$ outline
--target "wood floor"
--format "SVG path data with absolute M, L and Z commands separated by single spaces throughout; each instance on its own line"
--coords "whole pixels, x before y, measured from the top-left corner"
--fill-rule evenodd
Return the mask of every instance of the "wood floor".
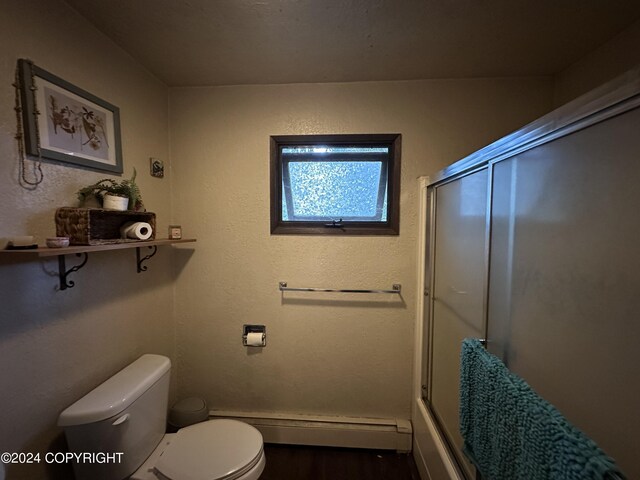
M 394 451 L 384 450 L 370 450 L 324 447 L 317 447 L 265 444 L 266 465 L 260 480 L 414 480 L 421 480 L 411 454 L 399 454 Z

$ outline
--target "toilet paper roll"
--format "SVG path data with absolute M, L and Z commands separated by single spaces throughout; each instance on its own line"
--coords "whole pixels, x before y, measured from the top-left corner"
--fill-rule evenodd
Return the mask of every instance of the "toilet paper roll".
M 261 332 L 251 332 L 247 334 L 247 346 L 263 346 L 263 333 Z
M 122 238 L 135 239 L 142 240 L 146 240 L 150 238 L 153 232 L 150 224 L 146 222 L 127 222 L 122 226 L 120 230 Z

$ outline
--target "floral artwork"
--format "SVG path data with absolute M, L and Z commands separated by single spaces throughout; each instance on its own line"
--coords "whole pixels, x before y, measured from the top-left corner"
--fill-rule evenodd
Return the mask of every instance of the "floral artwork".
M 61 93 L 45 87 L 44 92 L 46 101 L 46 116 L 49 123 L 49 145 L 66 150 L 84 152 L 107 161 L 109 157 L 109 144 L 106 131 L 106 115 L 98 110 L 71 98 Z
M 18 66 L 25 153 L 42 159 L 72 166 L 119 174 L 123 172 L 122 149 L 120 129 L 120 115 L 118 107 L 33 64 L 29 59 L 18 59 Z

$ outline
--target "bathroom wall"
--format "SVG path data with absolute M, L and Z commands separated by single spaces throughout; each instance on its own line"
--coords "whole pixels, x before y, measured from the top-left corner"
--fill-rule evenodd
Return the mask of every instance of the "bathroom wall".
M 16 261 L 0 257 L 0 451 L 35 452 L 63 448 L 56 420 L 60 412 L 109 376 L 146 351 L 174 356 L 174 338 L 172 283 L 174 278 L 169 247 L 163 247 L 148 264 L 149 272 L 136 274 L 134 250 L 91 254 L 87 265 L 73 276 L 76 287 L 62 292 L 57 291 L 57 264 L 55 260 Z M 130 177 L 134 166 L 138 171 L 138 182 L 148 209 L 157 213 L 161 236 L 165 236 L 171 210 L 171 170 L 163 181 L 148 176 L 148 159 L 152 156 L 164 159 L 168 166 L 167 88 L 62 2 L 55 0 L 1 0 L 0 5 L 0 209 L 0 236 L 34 234 L 40 242 L 55 233 L 53 218 L 55 207 L 75 204 L 75 190 L 110 175 L 43 162 L 44 181 L 33 191 L 19 187 L 13 80 L 17 58 L 29 58 L 37 65 L 120 107 L 125 176 Z M 63 466 L 54 468 L 42 465 L 8 466 L 8 479 L 71 478 Z M 77 258 L 69 256 L 67 265 L 73 265 Z
M 197 249 L 176 282 L 177 347 L 180 395 L 203 394 L 212 409 L 314 414 L 410 418 L 414 315 L 416 306 L 418 176 L 429 174 L 547 112 L 551 107 L 552 83 L 546 78 L 494 79 L 251 86 L 170 89 L 170 120 L 171 156 L 175 165 L 173 217 L 188 236 L 198 237 Z M 269 136 L 287 134 L 348 133 L 382 133 L 402 133 L 402 175 L 400 235 L 395 237 L 287 236 L 269 235 Z M 313 286 L 335 288 L 390 288 L 393 283 L 402 283 L 402 296 L 279 293 L 278 281 L 287 281 L 290 286 Z M 248 349 L 241 344 L 242 325 L 246 323 L 267 325 L 267 348 Z
M 640 65 L 640 19 L 612 39 L 584 57 L 555 76 L 554 97 L 554 106 L 559 106 L 620 75 L 630 69 Z

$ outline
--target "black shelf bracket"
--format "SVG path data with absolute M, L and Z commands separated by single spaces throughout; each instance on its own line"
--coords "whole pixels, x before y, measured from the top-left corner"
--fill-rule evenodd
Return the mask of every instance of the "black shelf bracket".
M 153 257 L 157 252 L 157 245 L 152 245 L 147 247 L 153 251 L 149 254 L 141 258 L 140 247 L 136 247 L 137 267 L 137 272 L 140 273 L 146 271 L 148 267 L 142 263 Z
M 67 288 L 71 288 L 75 286 L 75 282 L 68 279 L 68 275 L 75 272 L 79 271 L 86 264 L 88 260 L 88 253 L 84 252 L 76 253 L 76 256 L 80 258 L 84 256 L 84 258 L 81 263 L 72 267 L 68 271 L 66 268 L 65 255 L 58 255 L 59 278 L 60 284 L 59 290 L 66 290 Z

